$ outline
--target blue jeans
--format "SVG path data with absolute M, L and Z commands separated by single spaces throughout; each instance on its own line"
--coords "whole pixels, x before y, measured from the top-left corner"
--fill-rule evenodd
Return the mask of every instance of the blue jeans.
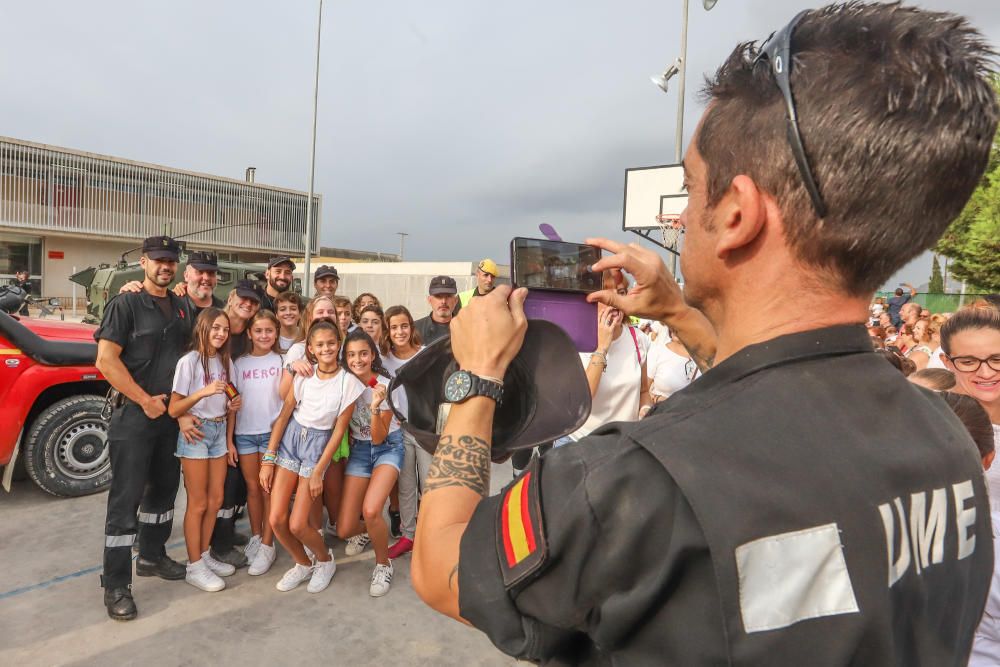
M 234 444 L 239 455 L 244 455 L 258 453 L 264 453 L 267 449 L 271 433 L 265 433 L 263 434 L 234 434 Z
M 403 465 L 405 453 L 401 428 L 389 433 L 384 443 L 374 446 L 371 441 L 351 439 L 351 450 L 345 471 L 346 475 L 358 477 L 370 478 L 375 467 L 382 465 L 392 465 L 398 473 Z
M 204 438 L 200 441 L 189 443 L 184 438 L 183 433 L 178 434 L 175 456 L 179 458 L 200 459 L 212 459 L 225 456 L 227 452 L 226 429 L 226 420 L 216 421 L 202 420 L 199 430 L 204 434 Z

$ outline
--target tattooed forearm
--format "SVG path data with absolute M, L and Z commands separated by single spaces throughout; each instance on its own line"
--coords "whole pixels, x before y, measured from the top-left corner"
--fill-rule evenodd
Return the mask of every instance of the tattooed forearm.
M 489 489 L 490 459 L 490 446 L 484 439 L 466 435 L 454 437 L 449 435 L 443 435 L 439 441 L 428 475 L 426 486 L 427 491 L 443 487 L 458 486 L 467 488 L 482 496 L 488 495 Z

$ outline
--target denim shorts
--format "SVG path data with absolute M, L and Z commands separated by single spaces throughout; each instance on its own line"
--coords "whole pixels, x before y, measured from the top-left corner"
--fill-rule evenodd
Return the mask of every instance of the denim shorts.
M 374 446 L 371 441 L 351 439 L 351 450 L 344 474 L 359 477 L 370 478 L 375 467 L 382 465 L 390 465 L 400 472 L 403 465 L 405 453 L 401 428 L 389 433 L 384 443 Z
M 331 436 L 332 430 L 313 429 L 302 426 L 291 417 L 286 428 L 277 453 L 276 464 L 281 467 L 296 473 L 301 477 L 307 477 L 311 476 Z
M 198 428 L 205 436 L 202 440 L 190 443 L 184 439 L 183 433 L 179 433 L 176 447 L 175 456 L 180 458 L 197 459 L 214 459 L 227 455 L 226 420 L 216 421 L 203 420 Z
M 271 434 L 265 433 L 263 434 L 234 434 L 234 444 L 237 450 L 238 454 L 243 455 L 258 453 L 264 453 L 267 449 Z

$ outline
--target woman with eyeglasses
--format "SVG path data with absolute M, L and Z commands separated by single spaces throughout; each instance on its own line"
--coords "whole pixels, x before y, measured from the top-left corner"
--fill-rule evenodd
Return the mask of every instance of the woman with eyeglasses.
M 942 361 L 956 376 L 955 391 L 972 397 L 986 410 L 992 423 L 995 443 L 1000 449 L 1000 311 L 984 300 L 958 312 L 945 323 L 941 329 Z M 976 633 L 969 665 L 993 665 L 1000 652 L 1000 550 L 996 550 L 993 580 L 985 611 Z M 994 465 L 985 472 L 989 492 L 994 539 L 1000 537 L 1000 466 Z

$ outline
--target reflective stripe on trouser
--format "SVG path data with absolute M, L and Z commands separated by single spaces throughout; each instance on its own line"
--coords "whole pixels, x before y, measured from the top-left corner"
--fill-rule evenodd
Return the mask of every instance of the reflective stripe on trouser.
M 419 490 L 425 482 L 432 458 L 430 454 L 420 446 L 412 436 L 404 430 L 402 434 L 404 446 L 404 462 L 398 478 L 401 522 L 401 531 L 402 535 L 412 540 L 415 534 Z
M 113 415 L 109 435 L 112 477 L 108 498 L 105 538 L 103 583 L 106 588 L 130 585 L 132 576 L 131 548 L 138 538 L 141 557 L 156 560 L 165 555 L 165 545 L 172 529 L 174 500 L 177 493 L 180 474 L 179 460 L 174 456 L 177 434 L 176 422 L 168 418 L 154 421 L 147 419 L 137 406 L 126 405 L 120 414 Z
M 218 512 L 210 545 L 217 553 L 224 553 L 230 551 L 234 546 L 235 520 L 235 509 L 241 502 L 245 503 L 246 487 L 242 471 L 237 467 L 227 466 L 227 471 L 225 482 L 223 504 Z

